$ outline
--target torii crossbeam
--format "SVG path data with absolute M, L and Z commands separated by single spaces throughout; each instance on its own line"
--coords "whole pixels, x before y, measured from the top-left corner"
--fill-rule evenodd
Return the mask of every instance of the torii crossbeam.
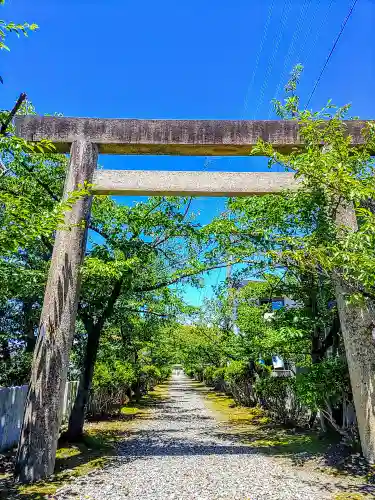
M 177 172 L 96 170 L 98 154 L 176 155 L 199 156 L 248 156 L 260 138 L 273 145 L 275 150 L 286 153 L 303 149 L 298 122 L 289 121 L 152 120 L 77 118 L 24 116 L 16 118 L 17 135 L 35 143 L 45 138 L 54 144 L 57 152 L 71 154 L 64 190 L 64 197 L 86 182 L 94 185 L 94 194 L 190 195 L 201 196 L 243 196 L 276 193 L 284 189 L 295 189 L 297 185 L 292 174 L 284 173 Z M 63 396 L 79 298 L 80 267 L 85 250 L 87 234 L 87 222 L 91 207 L 91 196 L 78 200 L 66 217 L 67 229 L 57 231 L 45 295 L 34 359 L 34 364 L 44 357 L 51 360 L 37 372 L 34 368 L 26 407 L 20 449 L 26 470 L 36 470 L 29 457 L 39 456 L 39 469 L 52 473 L 61 417 L 59 402 Z M 373 345 L 364 333 L 360 335 L 352 329 L 357 326 L 361 333 L 372 329 L 367 325 L 368 315 L 360 306 L 346 305 L 341 287 L 336 285 L 336 294 L 347 354 L 363 451 L 367 458 L 375 461 L 375 401 L 368 397 L 365 388 L 373 394 L 370 377 L 373 372 L 362 367 L 364 362 L 372 366 L 375 358 Z M 361 121 L 347 121 L 346 125 L 353 147 L 359 147 L 364 141 L 361 133 L 367 122 Z M 52 431 L 45 417 L 46 408 L 53 419 Z M 34 422 L 38 422 L 37 436 L 33 436 Z M 48 357 L 51 347 L 54 351 L 53 361 Z M 365 339 L 358 349 L 354 343 Z M 27 454 L 34 447 L 36 453 Z M 355 228 L 355 220 L 350 224 Z
M 284 120 L 162 120 L 81 118 L 26 116 L 16 118 L 17 134 L 30 141 L 38 141 L 46 138 L 54 144 L 58 152 L 69 153 L 71 144 L 76 140 L 81 139 L 97 144 L 100 154 L 115 154 L 201 156 L 245 156 L 250 154 L 260 138 L 273 145 L 276 150 L 287 153 L 294 149 L 304 147 L 299 135 L 299 126 L 296 121 Z M 362 131 L 367 121 L 350 120 L 344 122 L 351 137 L 353 146 L 363 144 Z
M 97 145 L 99 154 L 130 155 L 227 156 L 246 156 L 253 153 L 253 149 L 259 139 L 272 144 L 275 150 L 286 153 L 303 147 L 299 134 L 299 126 L 297 122 L 285 120 L 254 120 L 154 120 L 77 118 L 27 116 L 16 118 L 17 135 L 31 142 L 37 142 L 43 139 L 49 140 L 59 153 L 69 153 L 72 145 L 75 141 L 83 141 Z M 110 170 L 95 171 L 92 179 L 95 194 L 167 195 L 218 196 L 245 196 L 257 194 L 275 193 L 296 187 L 293 174 L 264 172 L 258 173 L 145 171 Z M 347 130 L 352 139 L 353 147 L 363 143 L 362 130 L 367 122 L 361 121 L 346 121 Z

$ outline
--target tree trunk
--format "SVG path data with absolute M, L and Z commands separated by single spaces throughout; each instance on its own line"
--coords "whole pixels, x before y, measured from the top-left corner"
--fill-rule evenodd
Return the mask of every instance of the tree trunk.
M 88 333 L 87 344 L 84 362 L 84 368 L 81 376 L 76 398 L 69 420 L 68 430 L 64 434 L 63 439 L 72 442 L 79 441 L 82 437 L 85 417 L 92 381 L 99 344 L 101 331 L 101 326 L 91 327 Z
M 362 449 L 365 458 L 371 462 L 375 462 L 375 344 L 373 336 L 375 315 L 374 305 L 367 301 L 363 304 L 348 304 L 347 299 L 350 294 L 345 284 L 340 278 L 336 277 L 334 281 L 339 315 L 346 353 L 359 431 Z M 341 208 L 337 216 L 338 224 L 347 226 L 353 230 L 357 230 L 357 223 L 354 211 L 351 207 Z
M 318 315 L 318 308 L 317 299 L 318 291 L 313 277 L 312 279 L 313 283 L 310 283 L 309 292 L 309 298 L 308 302 L 307 307 L 310 313 L 310 317 L 314 324 L 314 325 L 311 337 L 311 356 L 312 364 L 318 364 L 321 360 L 321 356 L 320 351 L 322 338 L 322 334 L 321 330 L 317 326 L 316 322 Z
M 321 360 L 322 356 L 321 351 L 321 331 L 317 328 L 316 322 L 318 315 L 318 305 L 317 300 L 318 290 L 313 278 L 312 277 L 313 282 L 310 284 L 309 291 L 309 299 L 307 305 L 308 310 L 309 308 L 311 320 L 314 322 L 314 325 L 311 337 L 311 358 L 312 364 L 318 364 Z M 313 411 L 310 416 L 308 423 L 309 428 L 312 428 L 316 420 L 317 412 Z
M 140 381 L 138 380 L 137 380 L 134 387 L 134 396 L 136 403 L 139 403 L 141 399 L 142 396 L 141 391 Z
M 77 201 L 65 217 L 65 224 L 69 227 L 57 231 L 41 316 L 38 336 L 33 359 L 31 375 L 17 457 L 15 474 L 18 481 L 24 483 L 38 481 L 53 473 L 60 425 L 61 421 L 64 392 L 67 379 L 69 356 L 75 325 L 80 284 L 80 266 L 84 255 L 87 233 L 87 220 L 90 213 L 92 197 L 83 197 Z M 96 145 L 79 140 L 72 143 L 70 161 L 64 189 L 64 198 L 86 182 L 92 182 L 93 174 L 96 167 L 98 151 Z
M 106 321 L 111 315 L 122 288 L 123 279 L 122 277 L 115 283 L 105 308 L 99 320 L 94 324 L 90 318 L 85 318 L 84 322 L 86 330 L 88 334 L 83 371 L 81 375 L 79 387 L 72 412 L 69 421 L 68 429 L 63 438 L 69 441 L 77 441 L 82 437 L 86 410 L 90 392 L 99 345 L 101 333 Z
M 2 338 L 0 343 L 1 351 L 1 360 L 4 362 L 9 362 L 11 358 L 8 341 L 6 338 Z

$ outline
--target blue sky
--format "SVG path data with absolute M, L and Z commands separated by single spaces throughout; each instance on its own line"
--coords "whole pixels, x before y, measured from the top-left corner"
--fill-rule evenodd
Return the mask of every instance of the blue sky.
M 301 101 L 306 101 L 353 0 L 293 0 L 181 1 L 139 2 L 123 0 L 8 0 L 5 7 L 1 7 L 1 18 L 19 22 L 36 22 L 41 28 L 27 39 L 10 39 L 11 53 L 2 52 L 1 74 L 4 80 L 0 96 L 2 108 L 10 108 L 20 92 L 26 92 L 40 114 L 58 112 L 68 116 L 143 118 L 168 118 L 265 119 L 273 117 L 270 101 L 281 89 L 293 64 L 304 63 L 305 70 L 300 89 Z M 353 102 L 353 113 L 363 118 L 375 118 L 374 80 L 375 74 L 375 47 L 372 30 L 375 23 L 375 0 L 359 0 L 311 103 L 311 107 L 318 108 L 331 97 L 338 104 Z M 103 157 L 99 160 L 105 168 L 192 170 L 203 170 L 204 158 L 152 157 Z M 265 170 L 265 161 L 255 158 L 216 159 L 205 168 L 212 170 L 244 171 Z M 200 212 L 202 223 L 223 211 L 224 199 L 194 199 L 193 209 Z M 206 289 L 198 292 L 187 287 L 186 294 L 189 301 L 196 304 L 211 294 L 211 286 L 226 276 L 225 271 L 208 276 Z

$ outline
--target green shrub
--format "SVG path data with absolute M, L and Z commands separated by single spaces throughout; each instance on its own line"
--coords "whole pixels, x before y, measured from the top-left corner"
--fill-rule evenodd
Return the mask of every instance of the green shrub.
M 208 366 L 204 369 L 203 374 L 203 379 L 206 385 L 211 386 L 215 385 L 214 384 L 213 379 L 213 375 L 216 369 L 216 367 L 214 366 Z
M 167 366 L 161 366 L 163 367 L 159 367 L 160 373 L 161 375 L 160 382 L 167 380 L 171 375 L 172 371 L 171 367 Z
M 194 378 L 194 370 L 191 368 L 186 368 L 185 367 L 184 372 L 188 377 L 193 378 Z
M 316 411 L 325 407 L 327 399 L 333 405 L 341 402 L 344 394 L 349 395 L 351 391 L 350 388 L 350 383 L 347 365 L 341 358 L 325 358 L 322 362 L 312 365 L 308 372 L 297 375 L 296 384 L 296 391 L 299 398 L 302 403 L 313 411 Z
M 320 363 L 312 365 L 307 373 L 302 373 L 297 376 L 296 383 L 296 393 L 301 403 L 314 412 L 320 410 L 325 418 L 333 429 L 345 436 L 351 435 L 355 437 L 357 433 L 355 422 L 355 412 L 352 400 L 351 388 L 347 364 L 344 360 L 338 357 L 324 358 Z
M 153 365 L 144 365 L 141 369 L 139 374 L 140 384 L 142 388 L 143 392 L 146 392 L 153 389 L 162 379 L 162 375 L 160 370 L 157 366 Z
M 203 376 L 204 368 L 202 366 L 198 366 L 195 368 L 195 372 L 194 374 L 195 378 L 201 382 L 203 382 Z
M 131 363 L 116 360 L 107 363 L 100 361 L 96 363 L 88 408 L 88 414 L 94 415 L 111 413 L 115 410 L 119 410 L 126 401 L 129 395 L 132 384 L 136 381 L 136 373 Z
M 225 372 L 225 381 L 229 384 L 234 384 L 241 383 L 247 375 L 248 371 L 248 366 L 246 362 L 242 361 L 232 361 L 226 369 Z
M 203 376 L 204 368 L 200 365 L 192 365 L 186 368 L 185 369 L 185 373 L 192 378 L 193 378 L 200 381 L 201 383 L 203 380 Z
M 116 361 L 108 363 L 100 362 L 96 362 L 92 386 L 94 390 L 117 390 L 123 388 L 129 388 L 135 380 L 135 371 L 131 363 L 116 360 Z
M 28 353 L 23 351 L 12 355 L 10 359 L 6 361 L 2 361 L 1 365 L 0 380 L 0 386 L 8 387 L 13 386 L 20 386 L 29 383 L 32 357 L 32 353 Z
M 270 416 L 274 421 L 289 425 L 296 425 L 304 423 L 307 416 L 307 411 L 300 403 L 296 395 L 295 387 L 296 385 L 296 379 L 292 377 L 265 377 L 257 379 L 254 385 L 254 391 L 260 403 L 267 411 Z
M 224 379 L 230 392 L 237 403 L 249 406 L 255 406 L 257 403 L 253 388 L 253 384 L 255 375 L 251 370 L 249 364 L 243 361 L 232 361 L 225 371 Z
M 255 372 L 261 377 L 266 377 L 270 375 L 272 371 L 272 366 L 261 363 L 256 362 L 255 365 Z
M 222 392 L 226 392 L 226 385 L 225 380 L 226 368 L 224 367 L 220 367 L 222 368 L 217 368 L 213 373 L 213 385 L 215 389 L 216 390 Z

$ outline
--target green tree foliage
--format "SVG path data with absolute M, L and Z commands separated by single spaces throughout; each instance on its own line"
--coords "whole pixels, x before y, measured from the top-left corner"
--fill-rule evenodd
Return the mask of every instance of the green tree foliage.
M 313 415 L 319 408 L 335 427 L 335 410 L 352 402 L 332 283 L 337 273 L 347 283 L 354 299 L 369 300 L 374 292 L 373 253 L 374 249 L 372 204 L 367 201 L 374 198 L 373 173 L 374 128 L 365 129 L 363 146 L 353 151 L 342 120 L 349 108 L 335 108 L 330 102 L 319 114 L 300 109 L 296 90 L 301 68 L 296 68 L 286 89 L 287 97 L 283 103 L 275 101 L 275 108 L 281 117 L 299 121 L 306 149 L 285 155 L 275 152 L 271 146 L 260 141 L 256 151 L 270 157 L 270 166 L 276 163 L 295 173 L 300 182 L 300 190 L 273 196 L 228 199 L 226 212 L 206 226 L 201 226 L 192 212 L 190 198 L 157 197 L 128 206 L 119 204 L 109 196 L 95 197 L 89 227 L 90 240 L 82 268 L 82 286 L 69 377 L 80 381 L 80 388 L 72 418 L 79 421 L 78 430 L 82 431 L 85 409 L 91 393 L 100 393 L 106 400 L 105 407 L 126 397 L 138 397 L 169 375 L 171 365 L 182 363 L 187 373 L 220 390 L 229 391 L 240 404 L 262 404 L 285 422 L 299 418 L 308 408 Z M 55 154 L 47 143 L 37 150 L 15 136 L 12 126 L 0 140 L 0 275 L 3 285 L 0 291 L 0 349 L 2 361 L 1 384 L 22 384 L 28 379 L 30 355 L 34 347 L 55 230 L 64 226 L 64 214 L 79 196 L 90 194 L 88 185 L 61 202 L 67 160 L 65 156 Z M 231 280 L 198 310 L 185 306 L 180 288 L 187 283 L 200 287 L 201 273 L 225 265 L 229 261 L 240 264 Z M 295 371 L 302 366 L 307 373 L 286 380 L 271 376 L 273 355 L 282 356 Z M 360 229 L 355 233 L 334 224 L 337 214 L 342 205 L 355 207 Z M 277 296 L 294 300 L 294 307 L 272 311 L 272 300 Z M 285 399 L 294 397 L 293 416 L 286 407 Z M 19 113 L 34 113 L 32 105 L 25 103 Z
M 7 41 L 7 37 L 11 34 L 15 35 L 18 37 L 23 36 L 27 37 L 29 33 L 35 31 L 39 28 L 37 24 L 33 23 L 32 24 L 26 23 L 21 24 L 13 22 L 9 22 L 4 20 L 0 20 L 0 50 L 10 51 L 10 49 Z M 0 0 L 0 6 L 3 6 L 5 4 L 5 0 Z M 0 82 L 3 83 L 2 77 L 0 75 Z
M 191 200 L 182 198 L 153 198 L 130 207 L 116 204 L 110 197 L 98 197 L 94 201 L 90 226 L 92 232 L 100 236 L 100 240 L 95 239 L 91 248 L 87 253 L 83 268 L 82 291 L 78 309 L 78 313 L 87 334 L 87 339 L 84 366 L 76 402 L 70 421 L 68 436 L 75 439 L 83 428 L 84 411 L 89 395 L 94 365 L 96 360 L 100 338 L 105 328 L 113 322 L 118 328 L 127 328 L 126 321 L 130 314 L 135 312 L 142 316 L 161 317 L 170 317 L 183 309 L 181 300 L 171 286 L 187 282 L 196 283 L 196 276 L 206 270 L 222 266 L 221 255 L 212 253 L 209 238 L 190 211 Z M 72 433 L 73 424 L 79 420 L 82 424 Z
M 21 24 L 12 22 L 8 22 L 0 19 L 0 49 L 9 51 L 10 49 L 8 45 L 4 42 L 9 34 L 14 34 L 19 37 L 21 35 L 26 36 L 27 38 L 29 32 L 35 31 L 39 28 L 37 24 L 33 23 L 32 24 L 26 23 Z M 5 0 L 0 0 L 0 6 L 5 4 Z
M 83 187 L 77 192 L 71 193 L 66 200 L 60 202 L 67 160 L 65 156 L 53 154 L 50 146 L 47 142 L 39 149 L 14 136 L 14 130 L 11 124 L 6 134 L 0 137 L 0 277 L 2 284 L 0 291 L 0 355 L 4 362 L 0 377 L 0 383 L 5 385 L 11 383 L 24 383 L 28 380 L 29 355 L 23 360 L 23 352 L 30 353 L 33 349 L 42 304 L 47 273 L 52 252 L 54 232 L 57 228 L 65 228 L 64 216 L 78 197 L 88 194 L 88 187 Z M 34 114 L 34 108 L 26 101 L 18 112 L 22 114 Z M 9 112 L 2 112 L 0 119 L 5 121 Z M 14 373 L 14 366 L 20 366 L 19 376 Z
M 269 165 L 278 164 L 295 173 L 297 179 L 301 180 L 301 189 L 294 195 L 290 195 L 291 201 L 302 207 L 301 201 L 308 202 L 310 218 L 315 217 L 316 226 L 313 230 L 299 237 L 295 235 L 285 241 L 282 255 L 286 258 L 291 257 L 310 270 L 318 265 L 330 276 L 334 273 L 339 274 L 357 298 L 362 297 L 373 298 L 374 276 L 370 268 L 374 259 L 373 248 L 374 215 L 372 207 L 375 191 L 373 180 L 374 172 L 375 125 L 369 121 L 363 132 L 363 145 L 355 148 L 351 147 L 351 138 L 347 133 L 345 119 L 349 120 L 350 105 L 339 107 L 333 105 L 331 101 L 320 111 L 315 113 L 299 109 L 299 100 L 295 92 L 301 69 L 297 67 L 292 76 L 293 83 L 287 87 L 287 97 L 284 103 L 275 100 L 275 107 L 281 117 L 299 121 L 301 135 L 305 148 L 303 153 L 296 151 L 289 154 L 282 154 L 273 150 L 272 146 L 260 141 L 255 151 L 270 157 Z M 339 227 L 334 223 L 342 207 L 353 207 L 359 222 L 359 229 L 355 232 L 343 226 Z
M 231 382 L 233 394 L 245 381 L 255 380 L 256 398 L 270 409 L 270 400 L 275 408 L 285 403 L 286 393 L 292 393 L 296 417 L 300 406 L 310 409 L 312 423 L 319 408 L 333 427 L 341 432 L 347 423 L 345 415 L 346 408 L 352 406 L 348 373 L 335 300 L 334 285 L 339 277 L 348 292 L 347 300 L 372 301 L 374 294 L 373 267 L 375 242 L 373 238 L 374 218 L 373 202 L 374 196 L 374 126 L 370 122 L 363 131 L 363 145 L 353 149 L 345 120 L 349 117 L 350 106 L 336 107 L 330 101 L 319 113 L 301 109 L 296 91 L 302 68 L 296 67 L 286 88 L 286 98 L 283 102 L 274 100 L 275 108 L 280 118 L 298 121 L 304 149 L 285 154 L 275 151 L 272 146 L 260 140 L 254 152 L 269 157 L 269 166 L 279 165 L 294 173 L 299 183 L 299 190 L 270 196 L 229 199 L 224 214 L 212 222 L 206 230 L 217 235 L 217 246 L 232 256 L 233 263 L 242 263 L 228 285 L 228 290 L 219 292 L 216 298 L 217 310 L 221 311 L 206 329 L 215 327 L 220 330 L 237 328 L 237 335 L 231 337 L 231 357 L 226 357 L 211 365 L 224 372 L 227 387 Z M 267 376 L 267 369 L 260 373 L 255 370 L 260 358 L 270 367 L 272 355 L 282 356 L 295 371 L 302 366 L 306 372 L 289 381 Z M 358 232 L 337 223 L 343 210 L 353 210 L 358 220 Z M 295 302 L 293 308 L 286 307 L 273 312 L 271 305 L 273 297 L 287 297 Z M 211 382 L 213 370 L 206 367 Z M 243 287 L 243 279 L 251 280 Z M 235 397 L 241 402 L 241 394 Z
M 305 407 L 313 411 L 322 410 L 328 421 L 338 429 L 333 414 L 333 410 L 344 403 L 346 405 L 351 402 L 351 390 L 347 367 L 345 361 L 339 357 L 330 357 L 323 360 L 318 364 L 313 365 L 307 373 L 300 374 L 297 378 L 296 389 L 297 397 Z
M 1 255 L 17 252 L 18 248 L 22 248 L 38 240 L 50 247 L 48 240 L 55 229 L 64 226 L 64 214 L 80 196 L 89 194 L 87 187 L 82 186 L 82 191 L 71 193 L 67 200 L 61 201 L 63 183 L 67 162 L 67 158 L 63 155 L 55 155 L 53 146 L 46 141 L 36 145 L 30 144 L 14 135 L 14 127 L 10 125 L 6 134 L 0 137 L 0 202 L 2 208 L 0 214 L 0 249 Z M 22 106 L 18 113 L 22 115 L 27 114 L 36 114 L 31 104 L 26 102 Z M 5 121 L 8 115 L 8 111 L 2 111 L 0 115 L 0 122 Z
M 136 381 L 136 374 L 133 365 L 128 362 L 121 362 L 120 360 L 110 359 L 106 362 L 100 360 L 96 363 L 93 381 L 93 387 L 94 391 L 100 390 L 104 390 L 108 392 L 116 391 L 128 388 Z

